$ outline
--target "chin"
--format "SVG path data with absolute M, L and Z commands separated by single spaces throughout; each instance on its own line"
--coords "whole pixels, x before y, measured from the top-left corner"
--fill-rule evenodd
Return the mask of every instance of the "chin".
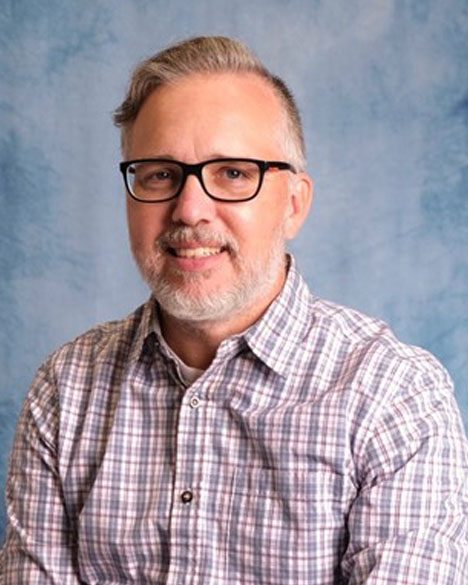
M 151 287 L 154 296 L 164 311 L 173 317 L 182 321 L 195 322 L 204 322 L 225 320 L 233 317 L 253 301 L 252 296 L 245 291 L 216 289 L 210 291 L 205 287 L 187 287 L 193 290 L 182 289 L 160 280 Z

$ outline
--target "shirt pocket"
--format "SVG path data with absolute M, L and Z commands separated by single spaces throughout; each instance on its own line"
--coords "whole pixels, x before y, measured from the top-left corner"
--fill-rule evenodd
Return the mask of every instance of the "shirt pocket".
M 232 513 L 227 545 L 229 573 L 235 575 L 239 584 L 253 583 L 273 585 L 310 585 L 317 582 L 322 585 L 339 583 L 339 560 L 345 545 L 345 478 L 324 466 L 313 470 L 300 471 L 265 469 L 237 470 L 234 480 L 232 502 Z

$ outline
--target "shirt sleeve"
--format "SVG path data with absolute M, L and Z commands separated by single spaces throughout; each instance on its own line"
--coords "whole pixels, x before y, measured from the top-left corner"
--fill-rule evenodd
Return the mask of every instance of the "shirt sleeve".
M 359 460 L 361 482 L 359 494 L 353 505 L 348 518 L 349 544 L 341 566 L 351 585 L 466 585 L 468 580 L 468 451 L 465 435 L 449 378 L 441 367 L 417 374 L 410 388 L 397 394 L 388 405 L 382 406 L 380 418 L 363 442 Z
M 12 453 L 6 491 L 8 520 L 6 541 L 0 558 L 2 585 L 77 585 L 80 581 L 77 576 L 74 536 L 68 519 L 62 494 L 57 452 L 59 417 L 58 399 L 53 382 L 49 377 L 47 368 L 43 367 L 39 371 L 32 385 L 20 416 Z

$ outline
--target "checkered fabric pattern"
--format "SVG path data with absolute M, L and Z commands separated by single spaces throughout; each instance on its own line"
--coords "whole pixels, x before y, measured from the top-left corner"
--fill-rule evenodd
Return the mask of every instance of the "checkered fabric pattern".
M 449 378 L 437 361 L 427 352 L 398 342 L 385 324 L 312 296 L 292 262 L 284 289 L 259 322 L 245 332 L 222 343 L 212 364 L 196 382 L 185 388 L 176 363 L 161 344 L 154 301 L 150 301 L 125 320 L 99 326 L 58 350 L 40 369 L 23 407 L 13 451 L 7 489 L 9 526 L 0 564 L 3 585 L 44 584 L 297 585 L 468 585 L 467 496 L 468 449 Z

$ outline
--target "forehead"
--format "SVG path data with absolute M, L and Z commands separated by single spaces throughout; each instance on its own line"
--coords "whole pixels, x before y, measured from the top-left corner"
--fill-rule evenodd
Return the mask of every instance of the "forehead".
M 268 142 L 277 149 L 276 138 L 279 128 L 283 129 L 284 115 L 280 99 L 267 81 L 252 73 L 225 73 L 221 74 L 193 74 L 158 88 L 152 92 L 144 102 L 130 131 L 130 142 L 136 147 L 153 144 L 156 149 L 168 142 L 181 141 L 185 138 L 201 141 L 220 141 L 229 139 L 230 146 L 235 150 L 237 141 L 252 144 L 252 148 L 257 148 L 259 142 Z M 247 153 L 236 153 L 247 157 Z
M 233 106 L 238 107 L 244 105 L 258 107 L 262 109 L 266 106 L 274 109 L 276 114 L 281 108 L 280 101 L 273 88 L 266 80 L 254 73 L 213 73 L 209 74 L 191 74 L 161 86 L 151 93 L 145 101 L 140 111 L 156 105 L 163 108 L 169 101 L 187 107 L 196 106 L 200 103 L 208 105 L 219 105 L 223 107 Z

